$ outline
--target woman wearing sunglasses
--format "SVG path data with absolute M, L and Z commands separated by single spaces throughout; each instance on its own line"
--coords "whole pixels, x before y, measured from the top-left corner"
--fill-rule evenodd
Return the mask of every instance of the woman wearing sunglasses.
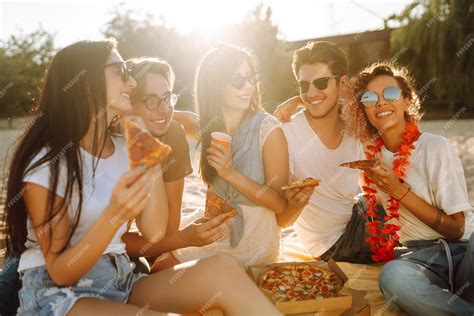
M 289 208 L 300 208 L 304 206 L 312 192 L 292 191 L 297 197 L 288 202 L 280 188 L 288 183 L 288 156 L 285 138 L 275 118 L 261 109 L 260 95 L 255 59 L 242 49 L 232 46 L 223 45 L 208 52 L 203 58 L 198 69 L 195 85 L 195 94 L 201 134 L 200 174 L 208 189 L 213 191 L 231 207 L 237 211 L 237 215 L 230 220 L 229 227 L 214 243 L 200 247 L 190 247 L 173 251 L 171 255 L 163 261 L 163 267 L 216 254 L 228 254 L 236 258 L 242 266 L 273 262 L 278 259 L 280 242 L 279 230 L 275 215 Z M 212 132 L 224 132 L 233 138 L 229 147 L 211 141 Z M 187 220 L 193 220 L 203 216 L 203 210 L 198 210 Z
M 474 288 L 470 286 L 474 276 L 474 239 L 472 223 L 472 208 L 469 203 L 463 169 L 455 150 L 446 138 L 435 134 L 419 132 L 420 102 L 408 71 L 388 64 L 376 63 L 364 70 L 355 78 L 353 103 L 345 107 L 343 114 L 347 126 L 346 130 L 366 143 L 366 156 L 380 160 L 376 166 L 365 170 L 364 190 L 369 202 L 367 214 L 371 219 L 368 229 L 372 236 L 366 240 L 379 260 L 388 261 L 395 255 L 396 259 L 386 264 L 380 274 L 379 285 L 386 299 L 413 315 L 471 315 L 474 311 Z M 380 198 L 387 212 L 388 224 L 382 225 L 372 212 L 377 194 Z M 405 247 L 393 252 L 399 241 Z
M 107 132 L 115 118 L 132 110 L 129 95 L 135 84 L 116 49 L 115 40 L 101 41 L 82 41 L 66 47 L 58 52 L 49 66 L 38 103 L 38 114 L 17 144 L 8 175 L 6 215 L 7 233 L 7 255 L 20 256 L 19 269 L 23 285 L 19 293 L 20 303 L 18 315 L 74 315 L 131 314 L 164 315 L 158 310 L 182 313 L 197 313 L 206 308 L 220 308 L 230 316 L 240 313 L 260 315 L 280 315 L 233 260 L 221 256 L 194 262 L 149 276 L 133 273 L 133 267 L 125 251 L 125 246 L 121 239 L 129 221 L 135 219 L 140 231 L 147 240 L 155 240 L 166 233 L 168 208 L 161 178 L 154 174 L 160 170 L 129 169 L 125 141 L 119 136 Z M 217 293 L 222 293 L 218 300 L 208 301 Z M 219 285 L 208 281 L 213 278 L 219 279 Z M 250 302 L 242 306 L 241 301 Z

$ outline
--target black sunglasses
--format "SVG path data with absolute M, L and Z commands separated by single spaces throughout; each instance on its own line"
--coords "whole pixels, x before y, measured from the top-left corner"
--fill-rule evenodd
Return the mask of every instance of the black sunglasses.
M 254 74 L 250 74 L 246 76 L 236 76 L 231 79 L 230 84 L 230 85 L 236 89 L 240 90 L 241 89 L 244 87 L 246 82 L 248 82 L 252 85 L 255 85 L 258 81 L 258 79 L 256 75 Z
M 307 81 L 297 81 L 295 84 L 297 88 L 298 92 L 303 94 L 308 92 L 311 84 L 317 89 L 319 90 L 323 90 L 327 89 L 329 79 L 333 78 L 337 79 L 336 80 L 340 78 L 340 74 L 335 76 L 325 77 L 318 78 L 312 81 L 311 83 Z
M 161 98 L 154 94 L 152 94 L 142 99 L 145 103 L 145 107 L 146 106 L 148 110 L 153 111 L 157 110 L 163 102 L 164 103 L 169 107 L 167 108 L 174 108 L 178 100 L 178 95 L 171 93 L 170 93 Z
M 117 66 L 119 69 L 122 81 L 125 83 L 127 83 L 128 82 L 131 75 L 131 71 L 128 69 L 125 61 L 121 62 L 115 62 L 108 64 L 105 65 L 106 69 L 108 67 Z

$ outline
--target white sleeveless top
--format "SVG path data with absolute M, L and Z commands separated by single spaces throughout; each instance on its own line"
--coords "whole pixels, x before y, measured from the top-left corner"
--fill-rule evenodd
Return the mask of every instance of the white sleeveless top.
M 276 219 L 275 213 L 265 207 L 261 206 L 240 205 L 242 209 L 244 220 L 244 230 L 242 238 L 239 242 L 238 246 L 233 249 L 230 245 L 230 235 L 226 234 L 216 241 L 210 244 L 200 247 L 189 247 L 175 250 L 171 252 L 181 263 L 193 260 L 200 259 L 217 254 L 227 254 L 233 257 L 239 262 L 241 266 L 246 267 L 253 265 L 273 263 L 278 260 L 279 256 L 280 242 L 280 231 Z M 259 147 L 261 155 L 265 143 L 272 131 L 280 126 L 279 122 L 272 116 L 269 116 L 262 121 L 260 128 L 260 132 Z M 204 216 L 204 208 L 198 208 L 196 211 L 182 218 L 180 228 L 183 229 L 194 221 Z
M 95 177 L 93 177 L 93 159 L 98 160 L 83 149 L 80 149 L 83 161 L 83 197 L 81 217 L 76 230 L 70 241 L 71 245 L 73 245 L 83 238 L 101 214 L 108 204 L 114 187 L 123 173 L 129 169 L 128 157 L 125 140 L 121 136 L 115 135 L 111 135 L 115 148 L 113 155 L 99 160 L 96 170 Z M 28 217 L 27 224 L 28 234 L 26 244 L 25 242 L 26 249 L 21 256 L 18 271 L 22 271 L 27 269 L 45 265 L 45 260 L 37 242 L 36 236 L 30 220 Z M 45 163 L 31 171 L 24 177 L 23 182 L 32 183 L 51 189 L 49 181 L 50 175 L 49 164 Z M 104 254 L 111 253 L 125 253 L 125 246 L 120 237 L 126 232 L 127 224 L 125 223 L 118 230 L 108 246 L 104 251 Z M 59 178 L 57 188 L 55 193 L 59 196 L 64 198 L 66 186 L 66 164 L 64 159 L 60 163 Z M 79 200 L 78 188 L 76 186 L 72 194 L 72 199 L 68 211 L 70 218 L 72 219 Z M 31 165 L 43 157 L 46 153 L 48 149 L 44 148 L 35 156 L 30 164 Z M 71 146 L 66 145 L 62 152 L 66 151 Z M 61 159 L 61 152 L 60 152 L 57 159 Z
M 357 160 L 365 159 L 363 145 L 358 140 L 345 134 L 340 145 L 335 149 L 327 148 L 310 126 L 303 111 L 292 116 L 292 121 L 281 125 L 288 143 L 290 172 L 294 180 L 301 180 L 310 177 L 321 179 L 320 185 L 316 187 L 314 193 L 296 221 L 294 226 L 298 236 L 305 248 L 312 256 L 317 257 L 323 254 L 334 245 L 343 233 L 352 215 L 352 209 L 355 202 L 354 197 L 361 192 L 358 181 L 360 172 L 349 168 L 340 167 L 340 163 Z

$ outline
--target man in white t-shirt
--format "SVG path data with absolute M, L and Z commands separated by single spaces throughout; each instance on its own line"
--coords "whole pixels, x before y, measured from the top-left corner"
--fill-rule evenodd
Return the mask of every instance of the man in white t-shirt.
M 279 106 L 275 114 L 280 120 L 287 122 L 282 127 L 288 142 L 290 172 L 294 181 L 310 177 L 317 178 L 322 181 L 315 191 L 306 207 L 299 213 L 282 213 L 277 216 L 280 225 L 289 225 L 293 223 L 297 233 L 306 250 L 314 257 L 320 257 L 325 260 L 332 258 L 339 261 L 359 262 L 363 263 L 372 262 L 369 246 L 364 243 L 365 221 L 363 214 L 363 200 L 358 201 L 356 197 L 361 191 L 359 185 L 360 173 L 356 170 L 340 167 L 343 162 L 365 159 L 364 148 L 360 142 L 344 133 L 344 124 L 339 114 L 341 107 L 341 96 L 348 83 L 348 63 L 345 53 L 332 42 L 312 42 L 294 52 L 292 67 L 300 96 L 291 99 Z M 299 103 L 303 103 L 305 108 L 290 119 L 289 114 L 293 112 Z

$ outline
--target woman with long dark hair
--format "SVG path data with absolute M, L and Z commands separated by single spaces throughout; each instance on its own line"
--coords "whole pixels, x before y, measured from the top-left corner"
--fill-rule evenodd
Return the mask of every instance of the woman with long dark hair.
M 279 258 L 280 232 L 275 215 L 289 208 L 303 208 L 315 189 L 308 188 L 292 191 L 291 199 L 287 200 L 281 187 L 289 183 L 288 154 L 286 140 L 277 120 L 261 108 L 260 92 L 256 62 L 253 56 L 243 49 L 228 45 L 222 45 L 209 51 L 203 58 L 199 66 L 195 82 L 195 95 L 201 135 L 200 175 L 205 184 L 231 207 L 237 211 L 237 215 L 231 220 L 230 231 L 211 244 L 199 247 L 190 247 L 176 250 L 169 256 L 163 257 L 161 263 L 155 263 L 155 269 L 217 254 L 227 254 L 233 256 L 243 266 L 275 262 Z M 224 146 L 211 141 L 212 132 L 224 132 L 232 137 L 231 146 Z M 195 212 L 190 218 L 197 218 L 203 216 L 202 209 Z
M 158 310 L 182 313 L 201 312 L 203 308 L 220 308 L 229 314 L 279 314 L 234 261 L 226 257 L 218 256 L 148 276 L 133 273 L 133 267 L 125 251 L 125 246 L 121 239 L 129 221 L 136 220 L 138 229 L 148 241 L 155 242 L 165 236 L 168 217 L 167 202 L 159 167 L 147 170 L 139 168 L 128 171 L 128 160 L 125 142 L 122 137 L 108 133 L 108 129 L 119 117 L 131 110 L 129 95 L 136 83 L 129 73 L 112 40 L 100 41 L 82 41 L 66 47 L 57 53 L 48 69 L 37 107 L 37 114 L 30 127 L 17 144 L 8 175 L 6 217 L 8 240 L 7 255 L 20 257 L 19 271 L 22 280 L 19 315 L 62 315 L 118 313 L 138 313 L 157 315 Z M 220 282 L 208 282 L 214 277 Z

